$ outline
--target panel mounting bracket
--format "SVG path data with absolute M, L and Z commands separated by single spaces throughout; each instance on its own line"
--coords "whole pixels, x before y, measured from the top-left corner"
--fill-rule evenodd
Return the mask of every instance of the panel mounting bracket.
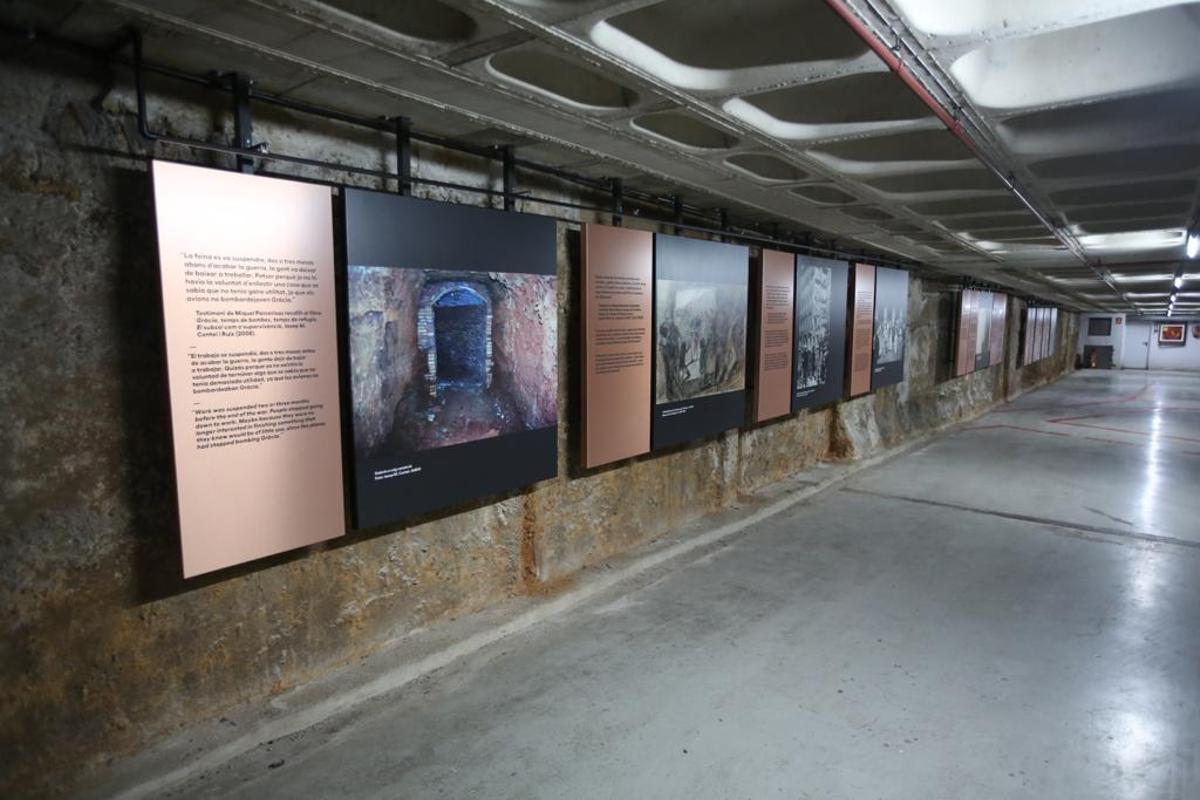
M 404 116 L 399 116 L 392 119 L 394 130 L 397 165 L 397 193 L 401 195 L 411 195 L 411 161 L 412 153 L 411 120 Z
M 500 149 L 502 160 L 502 177 L 503 207 L 505 211 L 514 211 L 516 197 L 514 192 L 515 176 L 513 145 L 502 145 Z
M 623 180 L 618 177 L 610 179 L 612 209 L 611 213 L 612 217 L 611 221 L 613 226 L 620 227 L 623 222 L 623 204 L 624 196 Z

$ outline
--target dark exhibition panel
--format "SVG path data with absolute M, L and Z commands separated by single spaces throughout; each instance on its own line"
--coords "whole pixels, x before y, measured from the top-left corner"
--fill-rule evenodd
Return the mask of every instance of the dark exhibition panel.
M 992 292 L 992 314 L 989 338 L 990 355 L 989 366 L 998 366 L 1004 363 L 1007 341 L 1007 318 L 1009 299 L 1007 295 L 999 292 Z
M 977 292 L 976 334 L 975 332 L 973 360 L 975 370 L 990 367 L 991 351 L 991 342 L 993 315 L 993 294 L 989 291 Z
M 1200 459 L 1200 1 L 1020 2 L 981 0 L 636 0 L 259 0 L 249 3 L 16 0 L 0 4 L 0 251 L 0 453 L 0 798 L 7 800 L 378 798 L 1085 798 L 1200 799 Z
M 654 403 L 651 429 L 653 449 L 671 446 L 740 426 L 745 421 L 746 347 L 749 307 L 749 251 L 742 246 L 660 234 L 655 236 L 654 307 Z
M 557 474 L 557 295 L 554 221 L 541 217 L 453 205 L 376 192 L 347 189 L 345 199 L 350 394 L 352 407 L 355 520 L 358 527 L 373 526 L 517 488 Z
M 902 270 L 879 267 L 875 271 L 874 312 L 872 355 L 871 391 L 904 381 L 904 366 L 907 336 L 908 291 L 909 283 L 908 273 Z
M 848 303 L 849 265 L 845 262 L 808 256 L 796 256 L 794 392 L 792 402 L 793 412 L 842 399 L 844 392 L 844 374 L 846 359 L 846 330 Z

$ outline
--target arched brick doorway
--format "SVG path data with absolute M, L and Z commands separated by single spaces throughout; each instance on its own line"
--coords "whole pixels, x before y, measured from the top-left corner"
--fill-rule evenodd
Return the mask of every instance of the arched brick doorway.
M 492 301 L 487 288 L 475 282 L 451 281 L 437 281 L 426 285 L 422 291 L 418 311 L 418 345 L 424 354 L 427 370 L 426 379 L 430 395 L 436 397 L 446 387 L 475 388 L 489 388 L 492 381 Z

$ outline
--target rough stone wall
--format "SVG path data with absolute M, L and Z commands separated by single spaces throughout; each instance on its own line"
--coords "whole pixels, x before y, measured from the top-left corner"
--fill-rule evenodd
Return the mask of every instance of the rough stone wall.
M 354 405 L 354 433 L 356 450 L 367 453 L 384 441 L 391 429 L 396 406 L 411 382 L 419 377 L 424 367 L 417 344 L 417 291 L 422 277 L 420 272 L 373 266 L 352 268 L 347 287 L 351 386 Z
M 0 95 L 8 112 L 0 117 L 0 373 L 0 487 L 0 735 L 0 797 L 52 796 L 109 762 L 234 705 L 261 700 L 354 660 L 398 635 L 495 602 L 504 596 L 557 585 L 580 568 L 629 549 L 823 458 L 856 458 L 933 426 L 964 418 L 1067 369 L 1077 327 L 1070 314 L 1059 327 L 1060 359 L 1021 369 L 1010 365 L 946 381 L 953 290 L 923 278 L 912 281 L 906 382 L 871 396 L 593 471 L 578 470 L 574 413 L 578 413 L 577 234 L 560 224 L 557 309 L 539 308 L 537 315 L 558 314 L 560 477 L 519 493 L 384 532 L 362 533 L 186 582 L 180 578 L 160 331 L 157 269 L 144 145 L 135 132 L 126 75 L 95 79 L 95 65 L 52 54 L 5 61 Z M 278 152 L 388 168 L 392 141 L 336 125 L 259 113 L 254 136 Z M 231 128 L 221 109 L 191 96 L 155 97 L 153 126 L 161 131 L 228 142 Z M 419 147 L 418 175 L 495 187 L 499 168 Z M 377 182 L 305 167 L 288 173 L 380 188 Z M 224 161 L 166 147 L 160 154 L 219 165 Z M 423 196 L 472 202 L 479 199 L 438 188 Z M 1016 349 L 1010 322 L 1010 360 Z
M 525 416 L 524 425 L 530 429 L 552 425 L 558 420 L 557 336 L 558 326 L 557 297 L 554 277 L 511 273 L 492 273 L 499 295 L 497 299 L 494 355 L 498 377 L 505 378 L 505 388 L 518 401 L 517 405 Z

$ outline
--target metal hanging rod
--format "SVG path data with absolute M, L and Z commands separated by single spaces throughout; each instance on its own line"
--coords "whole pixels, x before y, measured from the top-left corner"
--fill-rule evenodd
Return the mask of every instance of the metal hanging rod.
M 786 250 L 907 268 L 920 265 L 908 258 L 877 256 L 814 244 L 811 232 L 803 232 L 804 243 L 782 238 L 777 231 L 765 235 L 752 227 L 731 224 L 726 209 L 706 209 L 683 204 L 675 193 L 664 196 L 624 188 L 621 178 L 594 178 L 515 156 L 510 146 L 485 146 L 413 130 L 405 117 L 365 117 L 261 91 L 242 75 L 218 72 L 200 75 L 144 60 L 141 31 L 132 28 L 122 30 L 111 48 L 100 48 L 30 28 L 0 25 L 0 32 L 9 37 L 46 45 L 131 69 L 134 77 L 139 135 L 150 141 L 232 156 L 238 168 L 245 169 L 256 160 L 273 161 L 396 182 L 399 191 L 406 194 L 414 186 L 427 186 L 501 198 L 505 208 L 515 208 L 516 201 L 611 215 L 615 225 L 632 216 L 658 225 Z M 397 136 L 398 171 L 392 172 L 270 152 L 250 140 L 249 104 L 253 102 Z M 233 96 L 237 145 L 225 145 L 162 134 L 150 129 L 144 76 L 152 74 Z M 411 140 L 500 163 L 504 169 L 505 189 L 493 189 L 413 176 L 410 171 Z M 554 178 L 607 197 L 608 205 L 592 205 L 514 191 L 516 168 Z M 715 225 L 689 224 L 684 217 L 713 221 Z M 316 182 L 340 188 L 345 184 L 321 180 Z M 123 55 L 120 50 L 128 46 L 133 56 Z M 555 216 L 560 221 L 578 224 L 578 221 Z

